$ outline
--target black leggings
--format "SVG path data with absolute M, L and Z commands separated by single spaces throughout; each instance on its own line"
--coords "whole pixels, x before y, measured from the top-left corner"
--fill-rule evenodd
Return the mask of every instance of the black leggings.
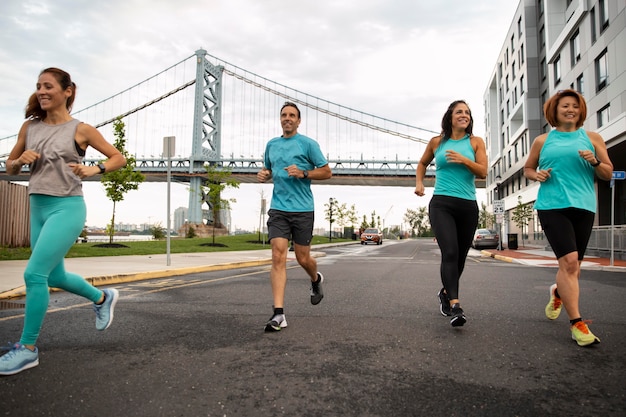
M 478 222 L 479 209 L 476 200 L 469 200 L 446 196 L 434 195 L 431 200 L 429 206 L 429 213 L 430 223 L 436 237 L 441 253 L 441 264 L 440 271 L 442 283 L 450 299 L 458 299 L 459 285 L 459 280 L 464 268 L 465 262 Z

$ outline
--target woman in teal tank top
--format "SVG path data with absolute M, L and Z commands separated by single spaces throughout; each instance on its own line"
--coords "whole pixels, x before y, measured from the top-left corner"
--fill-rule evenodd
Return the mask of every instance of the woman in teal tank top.
M 470 109 L 464 101 L 460 100 L 451 103 L 442 119 L 442 133 L 430 140 L 416 170 L 416 183 L 415 194 L 421 196 L 425 195 L 423 182 L 427 166 L 434 160 L 436 164 L 436 181 L 432 199 L 429 204 L 429 218 L 441 252 L 441 261 L 440 274 L 443 287 L 438 294 L 441 315 L 450 316 L 450 324 L 455 327 L 464 325 L 467 320 L 459 300 L 459 282 L 478 221 L 479 209 L 476 201 L 475 178 L 485 178 L 487 173 L 487 159 L 484 141 L 472 134 L 473 120 Z
M 545 309 L 546 317 L 552 320 L 556 319 L 564 305 L 569 318 L 572 337 L 581 347 L 600 342 L 582 319 L 579 309 L 579 284 L 580 268 L 592 229 L 596 210 L 595 176 L 604 180 L 610 180 L 613 170 L 604 141 L 598 133 L 586 131 L 582 128 L 587 113 L 585 99 L 575 90 L 563 90 L 551 97 L 544 105 L 545 118 L 554 129 L 535 138 L 524 168 L 524 176 L 540 183 L 538 194 L 534 207 L 537 211 L 541 225 L 558 261 L 557 281 L 549 288 L 549 301 Z

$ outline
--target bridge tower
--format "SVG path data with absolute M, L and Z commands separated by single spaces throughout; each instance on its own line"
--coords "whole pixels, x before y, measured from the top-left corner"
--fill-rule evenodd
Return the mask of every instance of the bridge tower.
M 188 222 L 194 224 L 202 224 L 202 188 L 204 178 L 192 175 L 205 171 L 204 166 L 205 162 L 216 164 L 221 161 L 221 137 L 222 83 L 223 65 L 214 65 L 206 59 L 207 51 L 199 48 L 196 52 L 197 61 L 195 91 L 192 148 L 192 154 L 190 158 L 190 188 L 188 208 Z

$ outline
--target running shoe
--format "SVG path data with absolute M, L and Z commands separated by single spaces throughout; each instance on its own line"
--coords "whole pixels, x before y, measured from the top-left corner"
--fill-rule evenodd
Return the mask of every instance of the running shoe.
M 311 282 L 311 289 L 310 298 L 311 304 L 315 305 L 319 304 L 322 300 L 324 296 L 322 286 L 323 281 L 324 277 L 320 272 L 317 272 L 317 279 L 315 282 Z
M 451 317 L 450 324 L 454 327 L 458 327 L 463 326 L 466 322 L 467 320 L 464 314 L 464 312 L 459 303 L 456 303 L 452 305 L 451 309 L 451 313 L 452 319 Z
M 579 346 L 586 346 L 591 345 L 596 343 L 600 343 L 600 339 L 595 336 L 589 329 L 586 323 L 590 321 L 579 321 L 571 326 L 572 339 L 576 341 Z
M 8 348 L 3 348 L 9 352 L 0 357 L 0 375 L 13 375 L 25 370 L 36 366 L 39 364 L 38 355 L 38 349 L 36 348 L 32 351 L 19 343 L 17 343 Z
M 444 291 L 445 291 L 443 287 L 437 295 L 438 295 L 440 306 L 440 311 L 443 316 L 452 316 L 451 312 L 450 301 L 447 295 Z
M 550 299 L 545 309 L 545 313 L 547 318 L 551 320 L 555 320 L 559 317 L 562 307 L 562 303 L 561 298 L 556 297 L 555 294 L 557 288 L 557 284 L 552 284 L 549 290 L 550 295 Z
M 103 291 L 105 294 L 105 298 L 104 302 L 100 305 L 94 304 L 93 308 L 96 314 L 96 326 L 97 330 L 104 330 L 108 328 L 112 322 L 114 315 L 114 309 L 116 304 L 119 297 L 119 292 L 115 289 L 104 289 Z
M 274 314 L 267 323 L 265 327 L 265 331 L 268 332 L 275 332 L 279 331 L 283 328 L 287 328 L 287 323 L 286 318 L 284 314 Z

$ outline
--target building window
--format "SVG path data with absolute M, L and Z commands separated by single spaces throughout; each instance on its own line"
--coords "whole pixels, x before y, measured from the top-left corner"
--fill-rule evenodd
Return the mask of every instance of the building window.
M 517 102 L 517 88 L 516 86 L 513 90 L 512 98 L 513 106 L 514 107 L 516 106 Z
M 595 9 L 596 8 L 592 8 L 590 12 L 591 37 L 592 43 L 592 44 L 596 42 L 597 38 L 596 22 Z
M 609 25 L 609 18 L 608 1 L 606 0 L 600 0 L 598 4 L 599 9 L 600 29 L 601 34 Z
M 520 46 L 520 50 L 518 51 L 520 63 L 520 68 L 522 63 L 523 65 L 524 61 L 524 46 L 522 43 Z
M 515 45 L 514 38 L 515 40 L 515 36 L 514 33 L 511 37 L 510 41 L 511 47 L 511 52 L 513 53 L 515 49 Z
M 602 90 L 608 83 L 608 71 L 607 52 L 606 48 L 595 61 L 596 81 L 596 91 Z
M 544 11 L 544 9 L 543 0 L 538 0 L 537 4 L 539 12 L 539 16 L 543 15 Z
M 516 76 L 515 60 L 512 65 L 512 80 L 515 80 Z
M 522 38 L 521 37 L 523 32 L 522 31 L 522 18 L 521 16 L 518 20 L 517 24 L 518 32 L 518 37 Z
M 501 80 L 503 73 L 502 63 L 499 63 L 498 71 L 498 75 Z
M 572 67 L 579 62 L 581 58 L 580 45 L 580 39 L 579 32 L 577 29 L 576 31 L 570 40 L 570 44 L 572 63 L 571 61 Z
M 517 163 L 519 160 L 518 145 L 517 141 L 514 146 L 514 150 L 515 162 Z
M 511 162 L 511 152 L 509 149 L 508 154 L 508 168 L 511 168 L 512 163 Z
M 510 87 L 509 84 L 509 76 L 507 75 L 505 79 L 505 85 L 507 94 L 508 92 Z
M 520 96 L 523 96 L 524 94 L 524 75 L 521 75 L 520 78 L 519 87 L 520 85 Z
M 547 73 L 547 67 L 545 58 L 543 59 L 542 60 L 540 66 L 540 71 L 541 79 L 544 80 L 545 80 Z
M 505 52 L 505 65 L 508 66 L 509 64 L 509 52 L 508 47 Z
M 505 119 L 504 114 L 504 110 L 501 110 L 501 125 L 504 125 Z
M 584 95 L 584 79 L 583 74 L 582 74 L 578 76 L 576 80 L 576 91 L 577 91 L 582 95 Z
M 540 50 L 543 50 L 545 47 L 545 31 L 544 27 L 541 27 L 539 32 L 540 42 Z
M 598 128 L 599 128 L 605 125 L 609 122 L 610 118 L 610 104 L 608 104 L 597 112 L 597 120 Z
M 554 71 L 555 87 L 561 80 L 561 67 L 560 56 L 558 56 L 555 60 L 553 66 Z
M 507 118 L 509 117 L 510 113 L 510 100 L 507 100 L 506 105 L 506 114 Z

